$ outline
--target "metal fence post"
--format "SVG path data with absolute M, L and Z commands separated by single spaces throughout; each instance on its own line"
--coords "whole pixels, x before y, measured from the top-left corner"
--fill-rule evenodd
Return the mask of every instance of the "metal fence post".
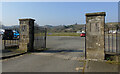
M 117 48 L 119 43 L 118 42 L 118 38 L 117 40 L 118 36 L 118 32 L 117 34 L 118 28 L 117 26 L 116 31 L 116 54 L 119 54 L 118 48 Z
M 47 28 L 45 28 L 45 49 L 46 47 L 46 40 L 47 32 Z
M 110 52 L 110 46 L 109 35 L 109 27 L 108 29 L 108 52 Z
M 112 54 L 114 52 L 113 45 L 113 26 L 112 29 Z
M 5 48 L 6 43 L 6 40 L 4 40 L 4 50 L 6 47 Z
M 85 59 L 87 59 L 86 52 L 86 34 L 85 36 L 85 52 L 84 50 L 85 54 Z M 86 23 L 85 25 L 85 34 L 86 32 Z

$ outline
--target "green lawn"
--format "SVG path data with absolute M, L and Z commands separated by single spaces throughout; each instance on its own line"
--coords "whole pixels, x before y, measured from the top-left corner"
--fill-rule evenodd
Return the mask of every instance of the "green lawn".
M 47 33 L 47 36 L 80 36 L 80 34 L 76 33 Z

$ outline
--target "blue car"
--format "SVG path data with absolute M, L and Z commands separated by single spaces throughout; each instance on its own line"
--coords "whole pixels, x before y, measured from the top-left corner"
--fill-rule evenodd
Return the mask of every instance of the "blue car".
M 13 34 L 14 36 L 12 37 L 19 39 L 19 35 L 20 35 L 18 31 L 14 30 L 13 29 Z

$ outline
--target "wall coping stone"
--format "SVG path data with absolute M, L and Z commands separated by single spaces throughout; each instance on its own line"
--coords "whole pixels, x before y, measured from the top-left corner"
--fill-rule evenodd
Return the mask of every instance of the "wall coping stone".
M 34 21 L 36 20 L 30 18 L 27 18 L 23 19 L 19 19 L 19 21 L 31 20 Z
M 104 12 L 98 12 L 94 13 L 86 13 L 86 16 L 106 16 L 106 13 Z

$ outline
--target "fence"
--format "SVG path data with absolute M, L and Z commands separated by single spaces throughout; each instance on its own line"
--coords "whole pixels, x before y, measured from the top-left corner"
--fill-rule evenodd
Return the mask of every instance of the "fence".
M 120 28 L 118 27 L 108 27 L 110 28 L 106 28 L 105 31 L 105 52 L 111 54 L 120 54 Z
M 13 39 L 15 40 L 2 40 L 2 42 L 3 46 L 1 46 L 5 49 L 10 48 L 12 47 L 13 48 L 19 48 L 19 40 L 17 39 Z
M 34 49 L 37 49 L 46 48 L 46 37 L 47 29 L 39 26 L 37 25 L 35 26 L 34 27 Z

